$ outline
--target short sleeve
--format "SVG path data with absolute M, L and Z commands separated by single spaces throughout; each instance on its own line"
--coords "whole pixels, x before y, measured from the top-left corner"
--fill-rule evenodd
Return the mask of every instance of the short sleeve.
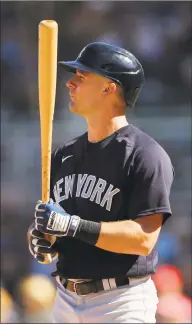
M 171 210 L 169 198 L 171 188 L 174 176 L 174 172 L 170 158 L 161 146 L 157 144 L 153 144 L 148 147 L 141 150 L 136 156 L 133 163 L 132 174 L 133 184 L 131 192 L 129 201 L 128 210 L 129 219 L 134 219 L 140 217 L 157 213 L 163 213 L 164 215 L 163 224 L 171 215 Z

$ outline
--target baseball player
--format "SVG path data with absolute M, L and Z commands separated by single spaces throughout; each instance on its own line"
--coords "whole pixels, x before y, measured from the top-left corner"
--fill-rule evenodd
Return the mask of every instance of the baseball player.
M 74 74 L 66 84 L 69 90 L 70 101 L 69 110 L 84 117 L 87 123 L 87 132 L 53 152 L 51 168 L 51 195 L 49 203 L 38 201 L 35 207 L 35 218 L 29 229 L 30 236 L 29 248 L 33 256 L 39 261 L 43 261 L 46 254 L 51 253 L 52 259 L 58 257 L 57 270 L 52 274 L 57 279 L 57 293 L 53 310 L 54 323 L 155 323 L 155 317 L 158 300 L 156 290 L 151 276 L 155 271 L 157 260 L 156 244 L 162 226 L 171 214 L 169 196 L 173 178 L 173 168 L 169 157 L 162 147 L 152 138 L 128 122 L 125 115 L 126 107 L 132 108 L 135 104 L 144 81 L 144 73 L 141 65 L 134 55 L 124 49 L 104 43 L 96 42 L 87 45 L 80 53 L 75 61 L 59 62 L 62 67 Z M 57 237 L 56 241 L 53 245 L 42 237 L 45 233 Z

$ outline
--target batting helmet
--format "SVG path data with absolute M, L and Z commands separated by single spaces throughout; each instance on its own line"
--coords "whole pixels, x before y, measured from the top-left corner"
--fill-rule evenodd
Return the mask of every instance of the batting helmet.
M 132 53 L 122 48 L 112 45 L 106 43 L 98 42 L 87 44 L 80 53 L 75 61 L 62 61 L 58 63 L 62 66 L 67 70 L 74 73 L 78 70 L 85 71 L 101 75 L 110 79 L 116 82 L 123 88 L 124 92 L 125 101 L 128 106 L 133 107 L 138 97 L 141 87 L 144 82 L 144 72 L 142 67 L 140 63 Z

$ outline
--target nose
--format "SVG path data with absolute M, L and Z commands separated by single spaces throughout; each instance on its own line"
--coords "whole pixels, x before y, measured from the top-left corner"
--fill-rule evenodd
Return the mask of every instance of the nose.
M 75 87 L 74 77 L 72 78 L 66 82 L 66 86 L 70 89 L 75 89 L 76 85 Z

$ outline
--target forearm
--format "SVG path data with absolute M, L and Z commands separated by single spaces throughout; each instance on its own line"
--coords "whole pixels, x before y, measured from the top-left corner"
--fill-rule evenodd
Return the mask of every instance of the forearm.
M 101 222 L 101 228 L 98 240 L 96 244 L 97 247 L 111 252 L 127 254 L 146 255 L 148 254 L 148 248 L 146 243 L 147 241 L 147 235 L 143 231 L 141 225 L 131 220 L 126 221 L 112 222 Z
M 150 253 L 156 242 L 161 228 L 163 216 L 162 214 L 155 214 L 135 219 L 134 221 L 129 220 L 114 222 L 96 222 L 82 219 L 78 216 L 69 214 L 59 206 L 51 202 L 47 204 L 40 202 L 36 204 L 35 220 L 37 230 L 43 233 L 60 237 L 65 236 L 73 237 L 91 245 L 93 245 L 101 249 L 116 253 L 140 255 L 146 256 Z

